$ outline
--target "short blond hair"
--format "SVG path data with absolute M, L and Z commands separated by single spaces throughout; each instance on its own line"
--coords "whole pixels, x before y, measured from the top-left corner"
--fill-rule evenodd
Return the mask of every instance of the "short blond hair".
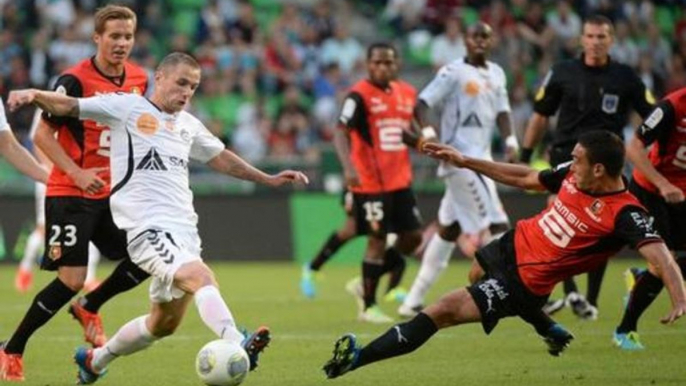
M 134 31 L 136 27 L 137 19 L 136 14 L 129 8 L 125 6 L 115 5 L 108 5 L 97 10 L 94 16 L 95 33 L 100 35 L 104 33 L 106 22 L 110 20 L 132 20 L 134 25 Z

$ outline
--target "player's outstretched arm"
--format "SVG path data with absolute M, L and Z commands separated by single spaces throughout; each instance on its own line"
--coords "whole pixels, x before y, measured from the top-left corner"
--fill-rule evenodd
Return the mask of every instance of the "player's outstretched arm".
M 19 90 L 11 91 L 8 98 L 8 104 L 10 111 L 14 111 L 25 105 L 34 104 L 53 115 L 60 116 L 64 116 L 79 117 L 79 105 L 77 99 L 63 94 L 51 91 L 45 91 L 34 89 Z
M 639 248 L 638 251 L 649 263 L 649 268 L 652 274 L 661 278 L 670 295 L 672 305 L 672 309 L 669 314 L 661 319 L 661 322 L 667 324 L 675 321 L 686 313 L 686 290 L 680 270 L 664 243 L 658 242 L 653 242 Z
M 251 165 L 234 153 L 228 150 L 224 150 L 206 164 L 217 171 L 240 179 L 257 182 L 269 186 L 276 187 L 290 183 L 308 184 L 309 180 L 302 172 L 289 170 L 282 171 L 274 175 L 267 174 L 256 168 Z
M 454 148 L 448 145 L 436 143 L 426 143 L 423 147 L 423 152 L 432 157 L 449 163 L 457 167 L 467 168 L 484 175 L 496 181 L 519 188 L 530 190 L 545 190 L 538 177 L 539 172 L 527 166 L 483 160 L 469 157 L 462 154 Z
M 5 158 L 16 168 L 21 172 L 37 181 L 47 183 L 48 171 L 42 166 L 36 160 L 17 140 L 11 130 L 0 131 L 0 154 Z

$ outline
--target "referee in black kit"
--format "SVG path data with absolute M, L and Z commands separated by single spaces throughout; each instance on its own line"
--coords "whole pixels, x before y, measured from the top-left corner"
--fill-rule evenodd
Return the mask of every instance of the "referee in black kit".
M 630 109 L 634 110 L 645 119 L 655 101 L 651 93 L 629 66 L 612 61 L 608 53 L 613 42 L 614 30 L 611 20 L 597 14 L 584 20 L 581 41 L 583 53 L 579 58 L 558 62 L 548 73 L 535 97 L 534 112 L 527 125 L 519 161 L 529 164 L 534 147 L 541 140 L 547 128 L 549 118 L 559 110 L 557 127 L 553 132 L 550 153 L 550 162 L 553 167 L 571 160 L 571 152 L 580 135 L 591 130 L 608 130 L 623 138 L 622 130 L 627 123 Z M 569 279 L 564 282 L 565 299 L 549 301 L 544 308 L 547 313 L 552 314 L 569 305 L 575 314 L 584 319 L 597 319 L 597 301 L 606 265 L 595 271 L 588 273 L 587 297 L 580 295 L 573 279 Z

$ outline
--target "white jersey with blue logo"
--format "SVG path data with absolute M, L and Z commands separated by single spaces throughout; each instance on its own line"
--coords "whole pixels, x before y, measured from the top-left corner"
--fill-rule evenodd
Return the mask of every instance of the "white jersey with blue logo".
M 225 146 L 198 119 L 184 111 L 173 114 L 163 112 L 149 100 L 139 95 L 112 93 L 93 97 L 79 99 L 80 119 L 90 119 L 109 127 L 111 131 L 111 149 L 110 160 L 112 180 L 112 188 L 110 201 L 113 218 L 119 228 L 128 232 L 149 229 L 192 229 L 197 227 L 197 216 L 193 204 L 193 195 L 189 185 L 188 163 L 190 159 L 206 163 L 221 153 Z
M 506 87 L 506 77 L 502 67 L 488 60 L 485 67 L 477 67 L 470 64 L 463 58 L 442 67 L 434 78 L 419 94 L 419 99 L 424 101 L 429 107 L 438 109 L 441 115 L 440 128 L 440 134 L 441 142 L 451 145 L 466 155 L 481 159 L 491 159 L 491 145 L 496 125 L 497 114 L 511 111 Z M 439 169 L 439 175 L 444 176 L 453 168 L 442 163 Z

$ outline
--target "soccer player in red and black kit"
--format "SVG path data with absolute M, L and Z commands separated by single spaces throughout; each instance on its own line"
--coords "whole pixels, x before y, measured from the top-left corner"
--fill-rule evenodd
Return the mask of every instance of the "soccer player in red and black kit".
M 654 225 L 675 257 L 677 251 L 686 251 L 686 205 L 684 201 L 686 186 L 686 87 L 670 94 L 660 101 L 652 112 L 639 127 L 629 144 L 627 154 L 634 165 L 633 178 L 629 189 L 655 218 Z M 613 340 L 618 347 L 628 350 L 638 350 L 644 348 L 637 333 L 638 319 L 659 294 L 663 287 L 663 282 L 650 270 L 631 269 L 627 274 L 634 276 L 635 284 L 630 294 L 621 323 L 614 332 Z M 676 261 L 683 274 L 686 268 L 686 258 L 677 258 Z M 646 155 L 646 147 L 651 148 Z
M 343 335 L 336 343 L 333 357 L 324 367 L 327 377 L 333 378 L 374 362 L 411 352 L 421 346 L 440 329 L 460 324 L 480 322 L 488 335 L 503 317 L 518 316 L 532 325 L 545 340 L 552 355 L 559 355 L 574 337 L 546 315 L 541 308 L 556 284 L 568 277 L 596 268 L 627 244 L 633 247 L 650 262 L 654 273 L 666 284 L 672 300 L 672 310 L 662 321 L 670 324 L 686 313 L 686 290 L 681 273 L 661 238 L 653 229 L 650 216 L 635 197 L 627 191 L 627 182 L 622 176 L 625 148 L 620 138 L 606 131 L 595 131 L 581 135 L 572 153 L 573 160 L 554 169 L 539 172 L 522 165 L 499 163 L 467 157 L 447 145 L 428 143 L 422 147 L 426 153 L 456 166 L 468 168 L 503 183 L 525 189 L 548 190 L 558 195 L 543 212 L 532 218 L 519 221 L 515 228 L 477 252 L 478 267 L 484 272 L 482 278 L 471 286 L 450 292 L 409 321 L 395 326 L 365 347 L 358 347 L 354 334 Z
M 109 208 L 110 181 L 109 162 L 110 129 L 94 122 L 54 117 L 45 114 L 35 137 L 36 144 L 55 163 L 47 184 L 46 213 L 46 250 L 41 269 L 57 271 L 57 278 L 37 294 L 27 312 L 12 336 L 0 348 L 0 380 L 24 381 L 22 356 L 28 340 L 34 332 L 46 323 L 82 289 L 86 275 L 89 241 L 93 242 L 110 259 L 124 259 L 107 279 L 96 289 L 70 306 L 69 311 L 82 325 L 86 340 L 97 348 L 107 342 L 97 310 L 108 300 L 117 294 L 133 288 L 149 276 L 129 260 L 125 234 L 114 225 Z M 136 16 L 129 8 L 111 5 L 98 10 L 95 16 L 95 31 L 93 38 L 97 47 L 96 55 L 77 64 L 65 72 L 57 81 L 55 90 L 76 97 L 89 97 L 99 93 L 121 92 L 130 93 L 145 93 L 147 86 L 147 74 L 145 70 L 127 62 L 134 43 Z
M 353 192 L 353 214 L 358 234 L 366 234 L 368 239 L 362 269 L 362 295 L 359 318 L 364 321 L 381 323 L 393 321 L 376 305 L 376 291 L 380 277 L 387 272 L 391 273 L 389 287 L 398 286 L 405 268 L 404 254 L 410 254 L 421 243 L 420 218 L 414 194 L 411 189 L 412 175 L 409 151 L 404 141 L 412 130 L 412 114 L 416 101 L 416 91 L 411 85 L 395 79 L 398 63 L 397 52 L 390 44 L 376 43 L 368 47 L 367 56 L 368 78 L 356 83 L 344 101 L 334 142 L 344 173 L 348 189 Z M 396 233 L 398 237 L 394 245 L 386 249 L 386 233 Z

